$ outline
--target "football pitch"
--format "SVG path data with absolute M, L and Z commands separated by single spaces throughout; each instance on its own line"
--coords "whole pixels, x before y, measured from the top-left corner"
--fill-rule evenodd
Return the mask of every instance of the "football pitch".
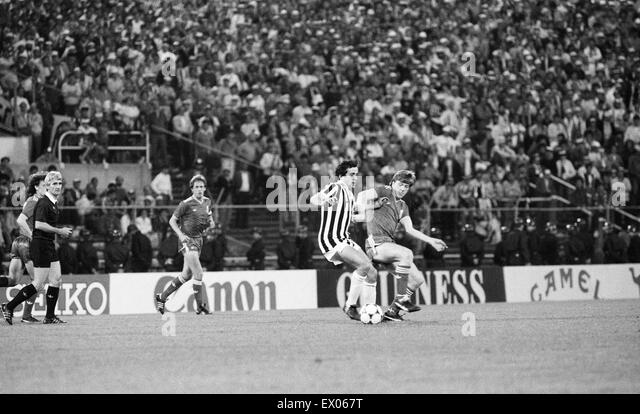
M 175 314 L 175 336 L 163 336 L 163 324 L 169 323 L 157 315 L 63 317 L 68 325 L 23 325 L 15 317 L 13 327 L 0 320 L 0 390 L 5 393 L 279 393 L 350 394 L 403 393 L 640 393 L 640 300 L 612 301 L 558 302 L 425 306 L 421 311 L 406 316 L 406 321 L 367 325 L 350 320 L 337 308 L 295 311 L 222 312 L 207 316 L 183 313 Z M 475 316 L 475 336 L 463 335 L 462 314 L 472 312 Z

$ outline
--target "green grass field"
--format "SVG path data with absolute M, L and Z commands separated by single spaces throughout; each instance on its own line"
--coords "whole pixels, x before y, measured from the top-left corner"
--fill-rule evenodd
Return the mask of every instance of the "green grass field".
M 207 316 L 176 314 L 176 337 L 162 335 L 161 315 L 66 317 L 67 325 L 21 325 L 18 317 L 15 326 L 0 323 L 0 390 L 4 393 L 203 393 L 504 393 L 583 393 L 640 393 L 640 300 L 621 301 L 555 302 L 534 303 L 430 306 L 408 316 L 406 322 L 366 325 L 348 319 L 338 308 L 299 311 L 226 312 Z M 476 336 L 463 336 L 461 315 L 469 311 L 476 316 Z

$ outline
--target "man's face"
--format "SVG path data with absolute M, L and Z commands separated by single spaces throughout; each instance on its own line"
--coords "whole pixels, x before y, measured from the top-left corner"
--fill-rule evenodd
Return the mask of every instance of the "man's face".
M 41 197 L 45 194 L 46 190 L 46 186 L 44 180 L 42 180 L 36 187 L 36 194 L 40 197 Z
M 348 187 L 353 188 L 355 185 L 358 175 L 358 167 L 353 167 L 348 169 L 346 173 L 341 179 Z
M 52 181 L 51 181 L 47 187 L 48 191 L 54 196 L 59 196 L 61 192 L 62 186 L 62 180 L 60 179 L 56 179 Z
M 404 197 L 410 189 L 411 185 L 407 183 L 396 180 L 391 185 L 393 191 L 396 197 L 396 198 L 400 199 Z
M 195 198 L 199 199 L 203 197 L 205 189 L 205 184 L 201 181 L 197 181 L 193 184 L 192 191 L 192 192 Z

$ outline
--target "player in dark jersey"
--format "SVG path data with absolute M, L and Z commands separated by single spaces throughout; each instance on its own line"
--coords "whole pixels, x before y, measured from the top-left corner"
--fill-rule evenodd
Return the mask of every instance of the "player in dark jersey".
M 355 267 L 347 300 L 343 310 L 351 319 L 360 320 L 356 303 L 362 293 L 363 304 L 376 304 L 377 272 L 370 260 L 358 245 L 350 238 L 348 229 L 352 221 L 365 221 L 365 212 L 354 214 L 355 208 L 353 190 L 358 172 L 358 164 L 354 161 L 343 161 L 336 169 L 335 174 L 338 180 L 328 185 L 310 199 L 311 203 L 321 207 L 321 224 L 318 236 L 318 242 L 321 250 L 327 260 L 335 264 L 340 264 L 344 262 Z
M 401 224 L 405 229 L 406 235 L 429 244 L 439 252 L 447 248 L 446 244 L 442 240 L 430 237 L 415 229 L 409 214 L 407 205 L 402 199 L 416 180 L 415 175 L 412 171 L 402 170 L 394 174 L 390 185 L 367 190 L 358 195 L 358 208 L 368 212 L 373 211 L 373 219 L 366 220 L 368 237 L 366 241 L 367 254 L 374 262 L 393 264 L 395 268 L 393 274 L 398 280 L 396 298 L 384 315 L 385 319 L 397 321 L 403 320 L 400 311 L 413 312 L 421 309 L 411 302 L 411 296 L 424 281 L 422 273 L 418 270 L 413 261 L 413 252 L 409 249 L 396 243 L 394 238 L 397 226 Z
M 8 323 L 12 325 L 13 310 L 21 303 L 43 289 L 47 279 L 49 286 L 46 293 L 47 310 L 43 324 L 53 324 L 66 323 L 54 315 L 62 277 L 60 263 L 55 247 L 55 236 L 68 237 L 72 234 L 72 229 L 67 227 L 57 228 L 59 213 L 57 202 L 62 189 L 62 175 L 57 171 L 50 171 L 45 178 L 46 192 L 44 196 L 38 199 L 32 219 L 33 225 L 33 236 L 30 246 L 30 252 L 34 266 L 34 282 L 24 287 L 8 304 L 2 304 L 3 316 Z
M 0 287 L 12 287 L 18 284 L 26 268 L 31 281 L 33 281 L 34 273 L 34 267 L 29 252 L 29 246 L 32 236 L 31 220 L 39 197 L 43 196 L 46 190 L 44 180 L 46 176 L 46 172 L 39 172 L 34 174 L 30 177 L 29 184 L 26 195 L 28 197 L 23 206 L 22 211 L 17 220 L 20 234 L 13 242 L 11 248 L 11 260 L 9 266 L 9 275 L 0 277 Z M 36 294 L 28 299 L 25 303 L 21 321 L 23 323 L 36 323 L 40 321 L 31 315 L 36 296 Z
M 165 302 L 169 296 L 193 276 L 193 288 L 197 306 L 196 314 L 211 314 L 202 300 L 202 282 L 203 270 L 199 258 L 203 243 L 203 235 L 208 228 L 214 226 L 211 208 L 211 200 L 203 195 L 206 189 L 206 179 L 201 175 L 195 175 L 189 182 L 193 195 L 180 203 L 169 221 L 170 226 L 178 236 L 181 246 L 180 250 L 184 256 L 184 263 L 182 271 L 161 294 L 155 294 L 156 308 L 163 315 L 165 308 Z

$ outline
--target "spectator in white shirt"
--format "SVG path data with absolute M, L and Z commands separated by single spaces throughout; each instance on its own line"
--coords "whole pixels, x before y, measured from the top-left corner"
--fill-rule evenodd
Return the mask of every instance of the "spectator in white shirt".
M 189 165 L 193 158 L 193 147 L 191 140 L 194 127 L 188 111 L 189 103 L 185 100 L 181 106 L 179 112 L 172 118 L 173 130 L 185 138 L 185 140 L 180 140 L 179 146 L 180 150 L 180 154 L 175 154 L 178 159 L 178 163 L 181 168 L 185 168 Z
M 150 184 L 151 188 L 155 194 L 157 198 L 161 199 L 165 204 L 171 200 L 172 196 L 172 188 L 171 177 L 169 173 L 169 166 L 164 166 L 161 171 L 156 175 Z
M 625 132 L 624 137 L 624 142 L 630 140 L 635 144 L 633 145 L 640 144 L 640 115 L 635 114 L 633 118 L 633 124 L 628 126 Z
M 369 142 L 364 149 L 366 158 L 371 159 L 380 159 L 384 157 L 384 152 L 382 147 L 377 141 L 377 136 L 373 135 L 370 138 Z
M 139 214 L 135 220 L 135 224 L 139 230 L 143 234 L 148 235 L 153 232 L 152 226 L 152 222 L 147 209 L 141 209 Z
M 74 116 L 76 109 L 79 104 L 82 93 L 82 87 L 75 74 L 76 73 L 70 73 L 68 78 L 63 84 L 61 90 L 65 105 L 66 113 L 69 116 Z
M 568 137 L 568 132 L 560 116 L 561 115 L 556 114 L 553 119 L 553 121 L 548 126 L 548 132 L 547 132 L 549 139 L 551 147 L 555 148 L 558 144 L 559 138 L 560 133 L 565 137 Z
M 563 149 L 558 154 L 560 158 L 556 163 L 557 172 L 557 176 L 561 178 L 566 181 L 570 180 L 576 176 L 576 171 L 571 161 L 567 157 L 567 152 Z

